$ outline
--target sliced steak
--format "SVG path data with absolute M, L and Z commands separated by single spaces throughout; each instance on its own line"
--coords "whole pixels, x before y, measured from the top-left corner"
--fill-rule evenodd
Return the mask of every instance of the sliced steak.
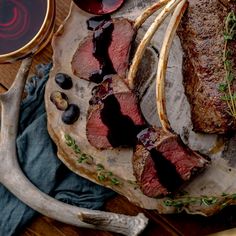
M 205 169 L 208 162 L 205 158 L 197 154 L 184 145 L 178 136 L 171 133 L 167 133 L 160 128 L 149 127 L 138 134 L 139 143 L 136 145 L 133 158 L 133 170 L 140 187 L 144 194 L 150 197 L 161 197 L 174 192 L 180 188 L 185 182 L 190 180 L 195 174 Z
M 87 138 L 91 145 L 99 149 L 105 149 L 115 147 L 126 146 L 134 146 L 136 143 L 136 135 L 144 128 L 146 124 L 142 116 L 137 99 L 135 94 L 131 92 L 123 81 L 117 75 L 112 78 L 108 78 L 102 83 L 94 88 L 93 92 L 93 96 L 90 102 L 90 107 L 88 112 L 87 123 Z
M 120 77 L 125 77 L 126 73 L 129 63 L 129 54 L 131 46 L 132 41 L 134 37 L 135 32 L 133 28 L 133 24 L 130 20 L 122 18 L 112 19 L 113 23 L 113 30 L 111 36 L 111 41 L 110 45 L 108 49 L 108 55 L 115 71 Z M 74 74 L 79 77 L 88 80 L 93 77 L 94 74 L 97 74 L 100 69 L 100 64 L 99 60 L 94 57 L 93 52 L 94 48 L 93 35 L 90 35 L 81 42 L 78 48 L 73 57 L 72 62 L 72 69 Z M 106 53 L 104 48 L 104 54 Z
M 183 74 L 185 90 L 191 106 L 191 114 L 194 130 L 197 131 L 207 133 L 225 133 L 232 129 L 235 129 L 236 125 L 235 121 L 228 113 L 228 108 L 226 102 L 222 101 L 223 94 L 218 91 L 219 84 L 224 81 L 225 73 L 223 62 L 224 36 L 224 20 L 228 13 L 228 11 L 219 0 L 214 0 L 189 0 L 189 7 L 182 21 L 178 34 L 180 38 L 184 52 Z M 234 57 L 235 59 L 236 51 L 235 49 L 236 43 L 234 43 L 233 50 Z

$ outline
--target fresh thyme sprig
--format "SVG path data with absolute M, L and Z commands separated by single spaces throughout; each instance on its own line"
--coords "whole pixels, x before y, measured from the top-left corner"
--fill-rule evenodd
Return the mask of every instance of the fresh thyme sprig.
M 92 164 L 93 162 L 93 158 L 92 156 L 82 152 L 78 145 L 76 143 L 75 139 L 72 138 L 69 134 L 65 134 L 64 136 L 66 144 L 72 149 L 78 158 L 78 163 L 82 164 L 84 163 L 88 164 Z M 108 171 L 107 172 L 102 164 L 97 164 L 96 167 L 97 175 L 97 179 L 101 182 L 105 181 L 109 181 L 112 185 L 119 185 L 120 183 L 120 181 L 114 176 L 112 172 Z
M 85 163 L 89 164 L 93 161 L 93 157 L 87 154 L 82 152 L 78 145 L 77 145 L 75 141 L 70 135 L 66 134 L 64 135 L 67 146 L 69 146 L 75 153 L 78 157 L 78 163 L 82 163 L 87 162 Z
M 103 181 L 107 181 L 105 180 L 111 181 L 109 182 L 113 185 L 119 185 L 120 183 L 120 181 L 115 177 L 114 177 L 112 172 L 110 171 L 106 171 L 103 165 L 99 164 L 97 164 L 97 176 L 98 180 L 102 182 Z
M 233 40 L 235 40 L 236 34 L 236 16 L 235 14 L 232 10 L 227 16 L 225 20 L 224 35 L 224 43 L 223 58 L 223 62 L 225 71 L 225 75 L 224 82 L 219 85 L 219 91 L 223 92 L 225 96 L 222 96 L 222 100 L 226 101 L 229 109 L 228 113 L 236 119 L 236 94 L 232 88 L 233 82 L 235 79 L 233 73 L 233 69 L 232 71 L 233 65 L 231 52 L 229 49 L 229 43 Z
M 178 199 L 172 199 L 170 198 L 164 201 L 163 204 L 168 207 L 175 207 L 177 210 L 179 212 L 183 210 L 183 208 L 189 205 L 195 204 L 207 206 L 211 206 L 217 204 L 221 209 L 229 205 L 231 201 L 235 201 L 236 199 L 236 194 L 231 194 L 222 193 L 221 197 L 209 196 L 189 197 L 191 196 L 182 197 Z

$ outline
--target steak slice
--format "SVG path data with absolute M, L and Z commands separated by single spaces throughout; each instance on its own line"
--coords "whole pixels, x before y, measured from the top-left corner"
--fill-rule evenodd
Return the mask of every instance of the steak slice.
M 171 133 L 167 133 L 160 128 L 151 127 L 144 130 L 138 134 L 139 143 L 136 145 L 133 158 L 133 166 L 134 174 L 141 189 L 144 194 L 150 197 L 162 197 L 174 192 L 180 188 L 183 184 L 205 168 L 208 162 L 205 158 L 194 152 L 184 145 L 179 137 Z
M 187 11 L 182 20 L 178 34 L 180 38 L 184 52 L 184 58 L 183 71 L 185 91 L 191 107 L 191 114 L 194 130 L 197 131 L 207 133 L 225 133 L 232 129 L 235 129 L 236 123 L 228 113 L 228 107 L 225 101 L 222 101 L 223 94 L 218 91 L 218 85 L 224 81 L 225 73 L 223 62 L 224 36 L 224 22 L 227 15 L 228 11 L 219 0 L 189 0 L 189 6 Z M 235 48 L 236 44 L 232 45 L 234 58 L 235 58 L 236 52 Z
M 90 102 L 90 107 L 88 111 L 87 124 L 86 128 L 87 132 L 87 138 L 91 145 L 99 149 L 105 149 L 114 147 L 127 146 L 134 146 L 136 143 L 136 136 L 145 126 L 145 122 L 142 116 L 137 99 L 136 95 L 130 91 L 126 85 L 119 76 L 113 76 L 113 78 L 108 78 L 102 83 L 94 88 L 93 92 L 93 96 Z
M 129 54 L 131 46 L 134 36 L 135 32 L 133 28 L 133 24 L 130 20 L 123 18 L 113 19 L 114 28 L 112 34 L 112 39 L 110 45 L 108 49 L 108 53 L 114 69 L 120 77 L 125 77 L 126 73 L 129 63 Z M 72 67 L 73 73 L 77 76 L 84 79 L 89 80 L 92 75 L 100 70 L 100 64 L 98 60 L 94 57 L 93 52 L 93 37 L 94 36 L 90 35 L 82 41 L 74 55 L 71 63 Z

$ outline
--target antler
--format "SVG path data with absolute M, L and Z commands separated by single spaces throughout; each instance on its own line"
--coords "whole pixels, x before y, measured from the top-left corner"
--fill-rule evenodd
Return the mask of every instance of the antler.
M 165 78 L 167 65 L 169 54 L 170 48 L 172 44 L 175 33 L 182 17 L 186 9 L 188 4 L 187 5 L 186 0 L 182 0 L 176 8 L 172 16 L 168 26 L 165 34 L 164 39 L 160 53 L 160 56 L 157 69 L 156 86 L 156 98 L 158 114 L 163 130 L 167 131 L 171 131 L 171 128 L 168 119 L 166 111 L 165 89 Z
M 15 81 L 9 91 L 0 95 L 0 101 L 2 106 L 0 140 L 0 163 L 0 181 L 5 187 L 26 204 L 35 210 L 49 217 L 57 220 L 66 223 L 81 227 L 111 231 L 127 235 L 135 236 L 140 234 L 146 226 L 149 220 L 142 214 L 133 217 L 119 214 L 90 210 L 69 205 L 56 200 L 50 197 L 39 190 L 25 177 L 20 168 L 17 159 L 15 143 L 17 132 L 21 97 L 26 79 L 32 62 L 32 58 L 24 59 L 16 77 Z

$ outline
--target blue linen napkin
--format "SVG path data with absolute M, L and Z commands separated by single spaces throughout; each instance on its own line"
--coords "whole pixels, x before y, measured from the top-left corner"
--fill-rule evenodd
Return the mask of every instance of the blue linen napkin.
M 27 83 L 26 88 L 28 95 L 23 101 L 21 105 L 21 112 L 17 142 L 18 159 L 23 171 L 32 183 L 36 185 L 39 189 L 61 201 L 78 206 L 93 209 L 101 209 L 106 199 L 112 196 L 115 192 L 95 184 L 69 171 L 61 161 L 56 156 L 57 151 L 56 147 L 50 138 L 47 129 L 47 123 L 44 102 L 44 93 L 45 85 L 52 64 L 38 66 L 36 76 L 32 77 L 29 83 Z M 11 194 L 4 186 L 0 185 L 0 235 L 9 236 L 16 235 L 37 213 L 31 209 Z

